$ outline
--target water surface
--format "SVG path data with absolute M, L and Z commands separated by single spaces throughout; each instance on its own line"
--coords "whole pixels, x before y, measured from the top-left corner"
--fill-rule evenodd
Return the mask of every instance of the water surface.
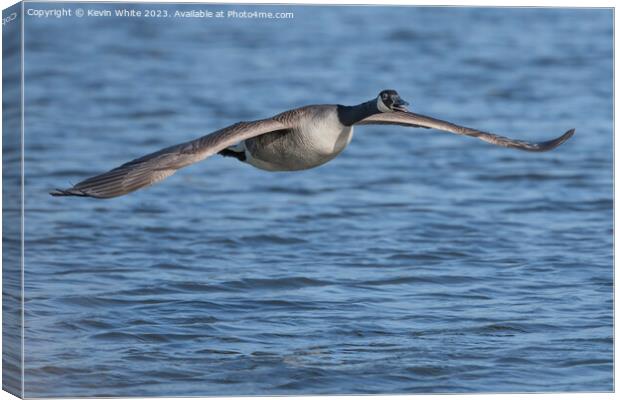
M 26 19 L 25 156 L 26 185 L 25 316 L 25 396 L 123 396 L 600 391 L 612 391 L 612 232 L 612 10 L 379 7 L 241 7 L 295 12 L 294 20 L 182 20 L 98 18 Z M 354 104 L 371 99 L 383 88 L 396 88 L 416 112 L 527 140 L 545 140 L 576 127 L 576 136 L 554 152 L 535 154 L 494 147 L 477 140 L 434 131 L 397 127 L 360 127 L 346 152 L 321 168 L 295 173 L 268 173 L 219 156 L 183 170 L 157 186 L 114 200 L 49 197 L 48 190 L 66 186 L 162 147 L 188 140 L 240 120 L 263 118 L 292 107 L 316 103 Z M 27 7 L 52 8 L 60 5 L 27 3 Z M 167 10 L 198 8 L 170 5 Z

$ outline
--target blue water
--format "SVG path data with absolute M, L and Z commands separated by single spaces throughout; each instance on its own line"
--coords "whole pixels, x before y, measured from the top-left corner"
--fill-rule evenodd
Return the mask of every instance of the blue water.
M 377 7 L 210 6 L 206 9 L 293 11 L 296 17 L 286 20 L 213 19 L 25 18 L 25 96 L 25 394 L 30 397 L 73 396 L 272 395 L 289 394 L 613 391 L 612 138 L 612 10 Z M 117 199 L 54 198 L 46 194 L 160 148 L 188 140 L 240 120 L 263 118 L 300 105 L 322 103 L 356 104 L 372 98 L 383 88 L 396 88 L 416 112 L 527 140 L 547 140 L 575 127 L 575 137 L 553 152 L 536 154 L 495 147 L 475 139 L 429 130 L 387 126 L 359 127 L 349 148 L 334 161 L 314 170 L 291 173 L 266 173 L 229 158 L 214 157 L 183 170 L 157 186 Z M 161 6 L 171 11 L 198 9 L 197 5 Z M 49 9 L 64 5 L 27 3 L 26 8 Z M 121 5 L 87 5 L 102 10 Z

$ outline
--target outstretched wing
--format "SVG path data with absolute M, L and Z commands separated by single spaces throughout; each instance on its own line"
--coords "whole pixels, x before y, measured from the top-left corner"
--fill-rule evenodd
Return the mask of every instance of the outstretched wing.
M 133 160 L 107 172 L 87 179 L 67 189 L 58 189 L 49 193 L 54 196 L 80 196 L 100 198 L 109 198 L 123 195 L 158 182 L 172 175 L 179 169 L 200 161 L 222 150 L 243 140 L 270 132 L 288 128 L 284 123 L 272 118 L 249 122 L 239 122 L 230 126 L 194 140 L 165 148 L 161 150 Z
M 461 126 L 445 121 L 414 113 L 397 111 L 398 112 L 383 113 L 375 114 L 360 121 L 356 125 L 386 124 L 416 127 L 430 128 L 462 135 L 475 137 L 486 142 L 499 146 L 514 148 L 527 151 L 539 152 L 551 150 L 568 140 L 575 133 L 574 129 L 569 130 L 561 136 L 552 140 L 536 143 L 513 139 Z

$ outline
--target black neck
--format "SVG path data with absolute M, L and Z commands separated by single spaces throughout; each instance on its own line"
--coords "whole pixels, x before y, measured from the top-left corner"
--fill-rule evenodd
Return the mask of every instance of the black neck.
M 346 106 L 338 105 L 337 108 L 338 117 L 341 123 L 346 126 L 350 126 L 360 121 L 365 118 L 378 113 L 381 111 L 377 107 L 377 101 L 378 100 L 374 99 L 355 106 Z

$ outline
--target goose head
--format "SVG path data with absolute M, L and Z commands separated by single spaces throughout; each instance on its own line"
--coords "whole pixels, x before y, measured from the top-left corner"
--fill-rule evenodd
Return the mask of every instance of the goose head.
M 406 106 L 410 104 L 403 100 L 398 93 L 394 90 L 388 89 L 380 92 L 377 98 L 377 108 L 382 112 L 407 111 Z

